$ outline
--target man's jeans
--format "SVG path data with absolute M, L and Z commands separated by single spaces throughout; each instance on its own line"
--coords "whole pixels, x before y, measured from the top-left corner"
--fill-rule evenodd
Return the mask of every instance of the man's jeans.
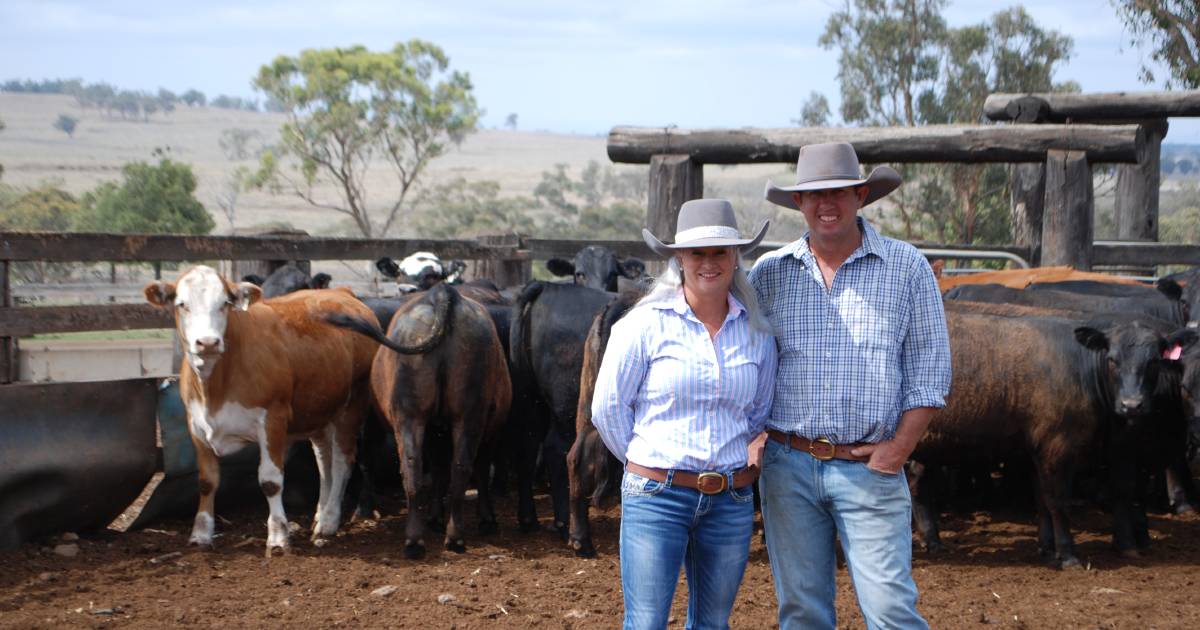
M 917 592 L 911 573 L 911 500 L 904 474 L 888 475 L 868 469 L 864 463 L 841 460 L 820 461 L 809 454 L 773 440 L 767 440 L 763 457 L 763 471 L 759 482 L 767 546 L 778 600 L 780 626 L 784 629 L 834 629 L 836 621 L 835 598 L 835 535 L 840 539 L 857 598 L 868 628 L 907 629 L 929 627 L 916 610 Z
M 624 629 L 666 629 L 681 564 L 685 568 L 689 593 L 686 629 L 728 628 L 728 621 L 747 561 L 754 516 L 752 487 L 726 491 L 715 495 L 705 495 L 695 490 L 671 485 L 673 473 L 661 484 L 626 470 L 622 483 L 622 513 L 620 537 L 621 576 L 625 609 Z

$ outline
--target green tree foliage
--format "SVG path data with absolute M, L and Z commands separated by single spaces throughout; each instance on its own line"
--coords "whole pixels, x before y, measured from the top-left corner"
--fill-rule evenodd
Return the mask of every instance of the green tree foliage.
M 209 101 L 210 106 L 218 108 L 248 111 L 259 111 L 258 101 L 251 99 L 247 99 L 221 94 Z
M 505 126 L 512 130 L 516 130 L 518 126 L 518 113 L 509 113 L 505 120 Z
M 59 232 L 69 230 L 81 207 L 79 201 L 69 193 L 52 183 L 48 183 L 22 192 L 7 186 L 0 195 L 0 230 L 19 231 L 44 231 Z
M 602 166 L 598 161 L 590 161 L 580 174 L 579 179 L 573 179 L 565 164 L 558 164 L 553 171 L 543 171 L 541 182 L 535 187 L 534 196 L 544 211 L 538 232 L 551 237 L 570 238 L 625 239 L 639 233 L 645 218 L 644 206 L 648 184 L 644 175 L 631 172 L 619 173 L 610 166 Z
M 52 126 L 56 129 L 65 133 L 72 138 L 77 126 L 78 119 L 72 116 L 65 114 L 60 114 Z
M 461 177 L 449 182 L 435 186 L 423 196 L 418 204 L 422 209 L 418 216 L 417 227 L 422 235 L 434 238 L 465 238 L 486 234 L 509 233 L 531 234 L 538 233 L 537 223 L 528 210 L 536 207 L 537 201 L 524 197 L 500 197 L 500 183 L 493 181 L 469 181 Z
M 803 105 L 800 117 L 791 121 L 793 124 L 804 127 L 824 127 L 830 125 L 831 112 L 827 98 L 823 94 L 813 91 Z
M 1145 45 L 1151 49 L 1150 56 L 1153 61 L 1166 65 L 1170 72 L 1164 83 L 1169 88 L 1177 86 L 1187 89 L 1200 88 L 1200 4 L 1195 0 L 1111 0 L 1135 47 Z M 1154 83 L 1156 78 L 1148 64 L 1142 64 L 1141 79 L 1147 83 Z
M 957 28 L 948 27 L 941 16 L 945 0 L 856 0 L 830 18 L 820 44 L 839 49 L 839 77 L 843 97 L 842 116 L 850 123 L 909 126 L 922 124 L 981 123 L 984 99 L 992 92 L 1079 90 L 1073 83 L 1053 84 L 1053 72 L 1069 58 L 1073 45 L 1071 38 L 1041 27 L 1020 6 L 998 12 L 985 22 Z M 884 229 L 908 239 L 971 243 L 1001 243 L 1010 241 L 1008 209 L 1008 178 L 1004 167 L 997 165 L 902 165 L 898 168 L 908 184 L 890 198 L 893 215 L 881 217 Z
M 195 196 L 196 179 L 189 165 L 162 158 L 157 165 L 139 161 L 126 164 L 123 168 L 123 182 L 104 182 L 83 197 L 83 208 L 74 227 L 79 231 L 135 233 L 207 234 L 214 228 L 214 221 Z
M 180 96 L 180 100 L 181 100 L 190 107 L 202 106 L 206 105 L 207 100 L 205 94 L 195 89 L 189 89 Z
M 449 70 L 449 59 L 437 45 L 415 39 L 380 53 L 361 47 L 304 50 L 297 57 L 281 56 L 261 69 L 253 85 L 284 106 L 287 119 L 281 129 L 279 150 L 265 153 L 261 162 L 260 180 L 275 190 L 285 190 L 316 206 L 349 216 L 364 236 L 386 235 L 395 225 L 405 201 L 430 162 L 475 130 L 480 113 L 468 74 Z M 384 158 L 399 181 L 399 191 L 384 201 L 371 200 L 365 185 L 364 173 L 374 157 Z M 332 184 L 333 192 L 315 190 L 321 183 Z

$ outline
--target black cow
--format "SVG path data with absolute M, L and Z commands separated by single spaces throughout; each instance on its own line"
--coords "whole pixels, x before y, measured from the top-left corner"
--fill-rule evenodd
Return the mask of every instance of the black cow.
M 473 300 L 462 299 L 451 285 L 442 283 L 429 291 L 410 295 L 392 317 L 386 337 L 374 323 L 349 317 L 330 316 L 330 322 L 373 338 L 387 348 L 380 348 L 371 370 L 371 383 L 376 407 L 384 414 L 395 432 L 409 511 L 404 555 L 413 560 L 424 556 L 426 515 L 431 507 L 438 514 L 444 489 L 449 509 L 445 541 L 447 550 L 465 552 L 462 516 L 463 497 L 474 465 L 489 469 L 495 437 L 508 414 L 512 392 L 506 360 L 496 330 L 485 308 Z M 480 483 L 478 503 L 481 532 L 492 533 L 497 529 L 488 483 Z M 436 454 L 449 448 L 451 460 L 443 461 Z M 425 481 L 426 466 L 433 472 L 433 485 Z
M 270 298 L 279 296 L 305 289 L 321 289 L 328 288 L 331 280 L 329 274 L 321 273 L 311 276 L 293 264 L 289 263 L 274 270 L 261 284 L 263 297 Z
M 546 268 L 556 276 L 572 277 L 575 284 L 581 285 L 594 289 L 614 292 L 618 291 L 618 278 L 622 277 L 635 280 L 642 277 L 645 271 L 644 261 L 633 257 L 620 260 L 613 251 L 606 247 L 593 245 L 585 247 L 575 255 L 573 262 L 562 258 L 552 258 L 546 261 Z
M 578 557 L 593 557 L 595 553 L 588 517 L 589 505 L 599 506 L 612 489 L 619 488 L 623 467 L 618 459 L 610 453 L 591 421 L 591 404 L 600 365 L 613 326 L 644 294 L 630 291 L 622 293 L 597 314 L 586 337 L 580 381 L 579 397 L 576 413 L 576 437 L 567 457 L 570 506 L 570 543 Z
M 1177 299 L 1171 299 L 1152 288 L 1132 287 L 1141 290 L 1137 296 L 1124 296 L 1104 295 L 1053 289 L 1059 285 L 1072 283 L 1052 283 L 1038 286 L 1036 290 L 1016 289 L 997 284 L 959 285 L 947 291 L 943 297 L 947 300 L 960 300 L 1052 308 L 1091 313 L 1114 313 L 1119 312 L 1140 314 L 1182 326 L 1186 321 L 1183 304 Z M 1131 285 L 1110 285 L 1122 287 Z
M 1148 285 L 1130 284 L 1103 282 L 1091 280 L 1074 280 L 1058 282 L 1034 283 L 1028 285 L 1027 289 L 1035 291 L 1043 290 L 1066 291 L 1098 296 L 1127 297 L 1140 297 L 1152 299 L 1160 295 L 1172 300 L 1180 300 L 1182 295 L 1182 289 L 1178 283 L 1167 279 L 1161 279 L 1152 287 Z
M 518 518 L 522 531 L 534 531 L 539 528 L 531 494 L 538 443 L 542 442 L 543 457 L 550 477 L 556 528 L 565 541 L 568 531 L 568 478 L 566 466 L 566 454 L 575 437 L 575 414 L 579 399 L 580 379 L 585 337 L 594 318 L 616 295 L 581 286 L 534 281 L 524 288 L 513 305 L 510 338 L 510 358 L 514 394 L 511 429 L 519 440 L 517 459 L 519 499 Z
M 1142 325 L 1119 323 L 1103 329 L 1084 325 L 1076 320 L 1053 317 L 1007 317 L 947 310 L 954 367 L 953 383 L 946 407 L 933 416 L 930 427 L 911 458 L 921 464 L 964 463 L 1003 459 L 1023 450 L 1031 454 L 1038 482 L 1039 542 L 1044 554 L 1053 554 L 1063 567 L 1078 567 L 1067 514 L 1068 488 L 1073 474 L 1093 451 L 1101 446 L 1109 429 L 1119 421 L 1130 423 L 1150 416 L 1166 341 L 1155 331 Z M 927 545 L 938 545 L 936 529 L 920 532 Z

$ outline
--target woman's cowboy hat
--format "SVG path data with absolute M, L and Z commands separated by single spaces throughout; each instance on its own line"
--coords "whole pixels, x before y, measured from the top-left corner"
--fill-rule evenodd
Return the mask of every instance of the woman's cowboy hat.
M 744 252 L 757 246 L 763 240 L 770 222 L 764 221 L 755 237 L 747 239 L 740 237 L 733 207 L 729 201 L 722 199 L 699 199 L 685 202 L 681 207 L 678 218 L 674 244 L 665 244 L 657 238 L 647 229 L 642 230 L 643 239 L 650 248 L 663 257 L 672 257 L 676 250 L 691 248 L 718 247 L 737 247 Z
M 869 188 L 863 204 L 865 206 L 887 195 L 900 185 L 901 177 L 895 170 L 887 166 L 876 167 L 867 178 L 861 178 L 860 164 L 854 148 L 848 143 L 809 144 L 800 148 L 797 166 L 797 184 L 792 186 L 778 187 L 768 181 L 765 195 L 767 200 L 778 205 L 793 209 L 799 209 L 792 195 L 796 192 L 850 187 L 865 185 Z

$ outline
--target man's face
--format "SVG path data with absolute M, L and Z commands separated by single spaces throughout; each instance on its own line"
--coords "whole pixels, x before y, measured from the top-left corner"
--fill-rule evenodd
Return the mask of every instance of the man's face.
M 857 238 L 858 232 L 856 219 L 857 211 L 861 208 L 868 191 L 866 186 L 853 187 L 799 192 L 793 193 L 793 198 L 807 221 L 810 231 L 810 238 L 814 237 L 821 241 L 836 242 Z

